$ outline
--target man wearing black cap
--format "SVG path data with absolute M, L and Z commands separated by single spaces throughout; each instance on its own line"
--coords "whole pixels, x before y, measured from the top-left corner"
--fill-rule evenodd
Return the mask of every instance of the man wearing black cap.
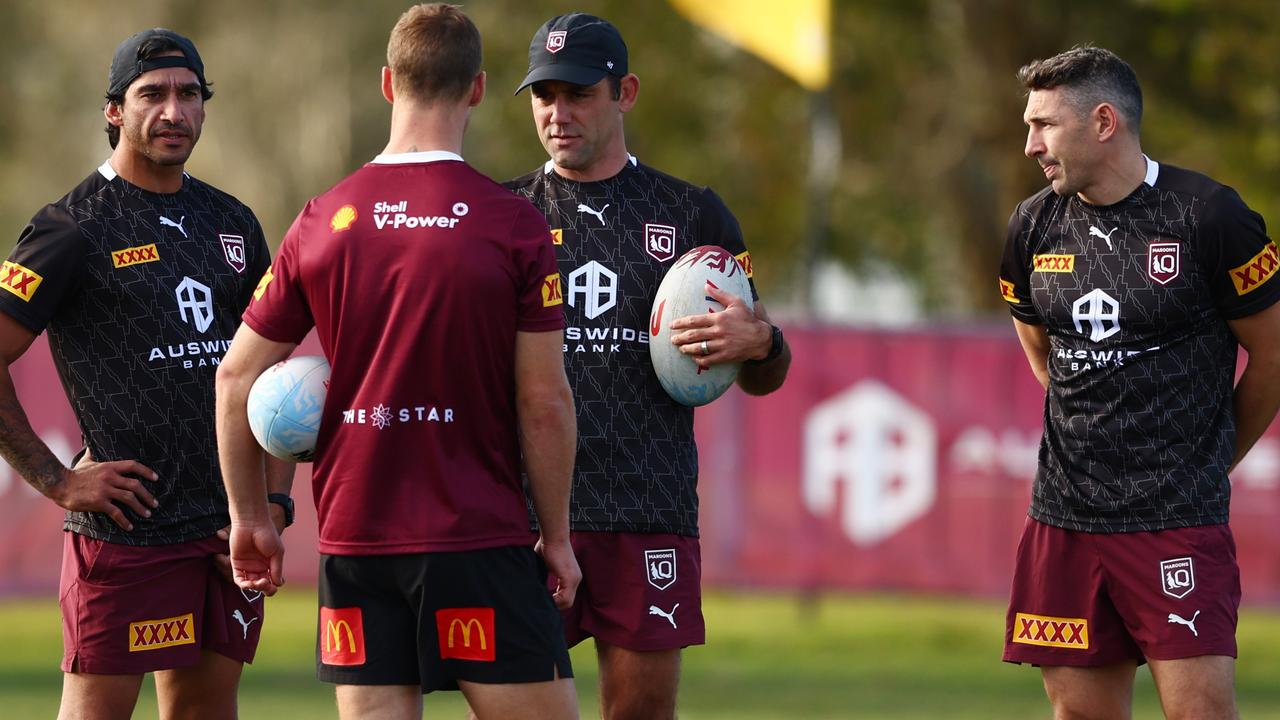
M 628 68 L 627 48 L 617 28 L 598 17 L 577 13 L 553 18 L 535 33 L 529 52 L 529 71 L 516 93 L 529 86 L 536 129 L 550 159 L 544 167 L 506 184 L 542 209 L 554 234 L 566 308 L 565 362 L 577 402 L 579 435 L 571 508 L 573 544 L 584 574 L 576 602 L 566 614 L 566 634 L 571 645 L 594 635 L 600 663 L 602 712 L 605 718 L 674 717 L 681 647 L 704 643 L 697 517 L 697 463 L 692 409 L 676 403 L 663 390 L 649 361 L 649 311 L 659 283 L 676 258 L 698 245 L 719 245 L 733 252 L 750 278 L 752 266 L 737 221 L 714 192 L 666 175 L 638 162 L 626 149 L 622 119 L 637 101 L 639 80 Z M 672 341 L 704 368 L 723 363 L 744 363 L 738 383 L 749 394 L 767 394 L 784 381 L 791 357 L 780 330 L 771 324 L 758 299 L 753 313 L 741 300 L 708 285 L 707 294 L 725 306 L 725 311 L 677 319 Z
M 128 38 L 117 49 L 110 67 L 104 112 L 112 156 L 67 195 L 37 212 L 22 233 L 0 276 L 0 453 L 32 486 L 67 510 L 60 596 L 65 650 L 61 718 L 126 718 L 132 715 L 143 673 L 154 671 L 161 717 L 234 718 L 235 694 L 243 663 L 252 660 L 262 624 L 262 594 L 241 592 L 225 575 L 228 545 L 219 532 L 230 522 L 218 467 L 214 428 L 214 373 L 269 258 L 261 228 L 250 210 L 234 198 L 184 173 L 184 165 L 198 140 L 211 91 L 192 41 L 167 29 L 151 29 Z M 80 462 L 68 470 L 32 430 L 14 392 L 9 367 L 45 329 L 57 368 L 83 435 L 86 449 Z M 271 488 L 288 490 L 292 467 L 272 462 L 264 473 Z

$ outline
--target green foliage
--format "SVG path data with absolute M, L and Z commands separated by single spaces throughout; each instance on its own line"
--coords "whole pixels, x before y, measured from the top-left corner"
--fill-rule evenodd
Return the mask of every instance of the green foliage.
M 679 715 L 687 720 L 776 720 L 780 718 L 887 720 L 993 720 L 1049 716 L 1037 671 L 1000 663 L 1004 607 L 996 602 L 893 596 L 827 596 L 803 598 L 789 595 L 713 593 L 704 603 L 710 644 L 685 651 Z M 243 720 L 313 720 L 336 717 L 330 688 L 314 679 L 315 595 L 295 588 L 268 601 L 263 643 L 255 664 L 245 671 L 240 701 Z M 6 718 L 53 717 L 57 708 L 61 679 L 56 667 L 61 652 L 57 603 L 52 599 L 0 604 L 0 625 L 5 651 L 0 657 L 0 703 Z M 1280 689 L 1274 681 L 1274 668 L 1280 667 L 1280 614 L 1250 611 L 1241 616 L 1238 685 L 1242 716 L 1264 720 L 1280 720 Z M 575 648 L 573 659 L 583 718 L 597 717 L 596 675 L 590 643 Z M 1142 720 L 1162 717 L 1148 671 L 1138 670 L 1135 719 Z M 458 693 L 432 693 L 426 699 L 427 718 L 462 718 L 462 704 Z M 155 717 L 154 694 L 149 680 L 135 718 Z
M 1145 148 L 1156 160 L 1199 170 L 1237 187 L 1250 205 L 1275 221 L 1280 214 L 1280 18 L 1270 0 L 1083 0 L 1067 4 L 1010 0 L 904 0 L 890 3 L 836 0 L 833 36 L 835 105 L 844 137 L 839 182 L 830 206 L 828 254 L 853 268 L 888 262 L 913 280 L 931 311 L 955 316 L 994 311 L 1001 305 L 993 286 L 1007 218 L 1015 203 L 1044 185 L 1034 163 L 1023 157 L 1022 95 L 1013 73 L 1023 63 L 1084 42 L 1110 47 L 1134 64 L 1146 90 Z M 129 33 L 151 25 L 172 26 L 197 40 L 217 92 L 191 172 L 239 196 L 258 212 L 273 247 L 308 198 L 325 190 L 384 146 L 389 112 L 377 89 L 387 35 L 406 2 L 140 0 L 130 3 L 12 1 L 0 4 L 0 63 L 6 69 L 0 118 L 0 221 L 11 243 L 37 207 L 64 194 L 108 155 L 100 111 L 107 64 L 114 46 Z M 629 148 L 646 163 L 717 190 L 743 222 L 764 297 L 790 297 L 807 225 L 808 97 L 777 70 L 682 20 L 665 2 L 486 0 L 465 5 L 484 35 L 490 94 L 474 115 L 465 155 L 480 169 L 501 179 L 529 171 L 546 159 L 533 131 L 526 97 L 509 95 L 525 70 L 528 42 L 537 26 L 553 14 L 581 8 L 608 17 L 624 31 L 641 85 L 640 103 L 627 120 Z

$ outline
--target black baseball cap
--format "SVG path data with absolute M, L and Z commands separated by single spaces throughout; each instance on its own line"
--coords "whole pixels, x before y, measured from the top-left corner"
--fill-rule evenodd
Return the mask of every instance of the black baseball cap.
M 180 67 L 193 70 L 207 95 L 208 85 L 205 79 L 203 63 L 192 41 L 176 32 L 161 27 L 142 31 L 126 39 L 116 48 L 109 71 L 107 97 L 121 97 L 134 80 L 144 73 L 154 69 Z M 140 52 L 146 42 L 158 38 L 171 42 L 181 54 L 155 57 L 145 60 L 140 59 Z
M 584 86 L 593 85 L 609 74 L 621 77 L 627 74 L 627 48 L 618 29 L 606 20 L 584 13 L 574 13 L 555 17 L 545 23 L 535 34 L 529 48 L 529 70 L 515 94 L 534 83 L 549 80 L 557 80 Z

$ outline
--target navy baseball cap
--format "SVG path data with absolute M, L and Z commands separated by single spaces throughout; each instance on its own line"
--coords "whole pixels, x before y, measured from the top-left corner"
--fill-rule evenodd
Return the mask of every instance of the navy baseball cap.
M 208 85 L 205 79 L 203 63 L 192 41 L 176 32 L 162 28 L 153 28 L 138 33 L 126 39 L 116 48 L 109 71 L 107 97 L 121 97 L 134 80 L 144 73 L 154 69 L 180 67 L 192 70 L 197 77 L 204 91 L 208 92 Z M 144 45 L 149 41 L 157 38 L 164 39 L 175 45 L 181 55 L 169 55 L 142 60 L 139 56 Z
M 555 17 L 545 23 L 535 34 L 529 48 L 529 70 L 515 94 L 534 83 L 549 80 L 557 80 L 584 86 L 593 85 L 609 74 L 621 77 L 627 74 L 627 49 L 620 33 L 614 25 L 598 17 L 583 13 L 573 13 Z

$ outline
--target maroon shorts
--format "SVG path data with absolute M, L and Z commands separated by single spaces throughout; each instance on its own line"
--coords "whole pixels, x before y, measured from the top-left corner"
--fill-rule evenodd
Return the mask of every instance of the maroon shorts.
M 589 636 L 632 651 L 653 651 L 674 649 L 705 643 L 705 627 L 701 609 L 700 546 L 697 538 L 663 534 L 574 532 L 571 541 L 583 574 L 574 605 L 563 613 L 566 640 L 570 648 Z
M 1209 655 L 1236 656 L 1235 630 L 1241 593 L 1234 540 L 1227 524 L 1144 532 L 1101 534 L 1077 532 L 1050 526 L 1029 518 L 1018 548 L 1011 599 L 1006 622 L 1004 661 L 1052 666 L 1104 666 L 1128 660 L 1167 660 Z
M 96 674 L 134 674 L 196 665 L 204 648 L 242 662 L 252 662 L 258 642 L 264 610 L 261 592 L 243 591 L 223 578 L 213 563 L 213 555 L 227 553 L 228 543 L 215 537 L 172 545 L 137 547 L 104 542 L 69 532 L 65 533 L 60 588 L 64 644 L 63 671 Z

